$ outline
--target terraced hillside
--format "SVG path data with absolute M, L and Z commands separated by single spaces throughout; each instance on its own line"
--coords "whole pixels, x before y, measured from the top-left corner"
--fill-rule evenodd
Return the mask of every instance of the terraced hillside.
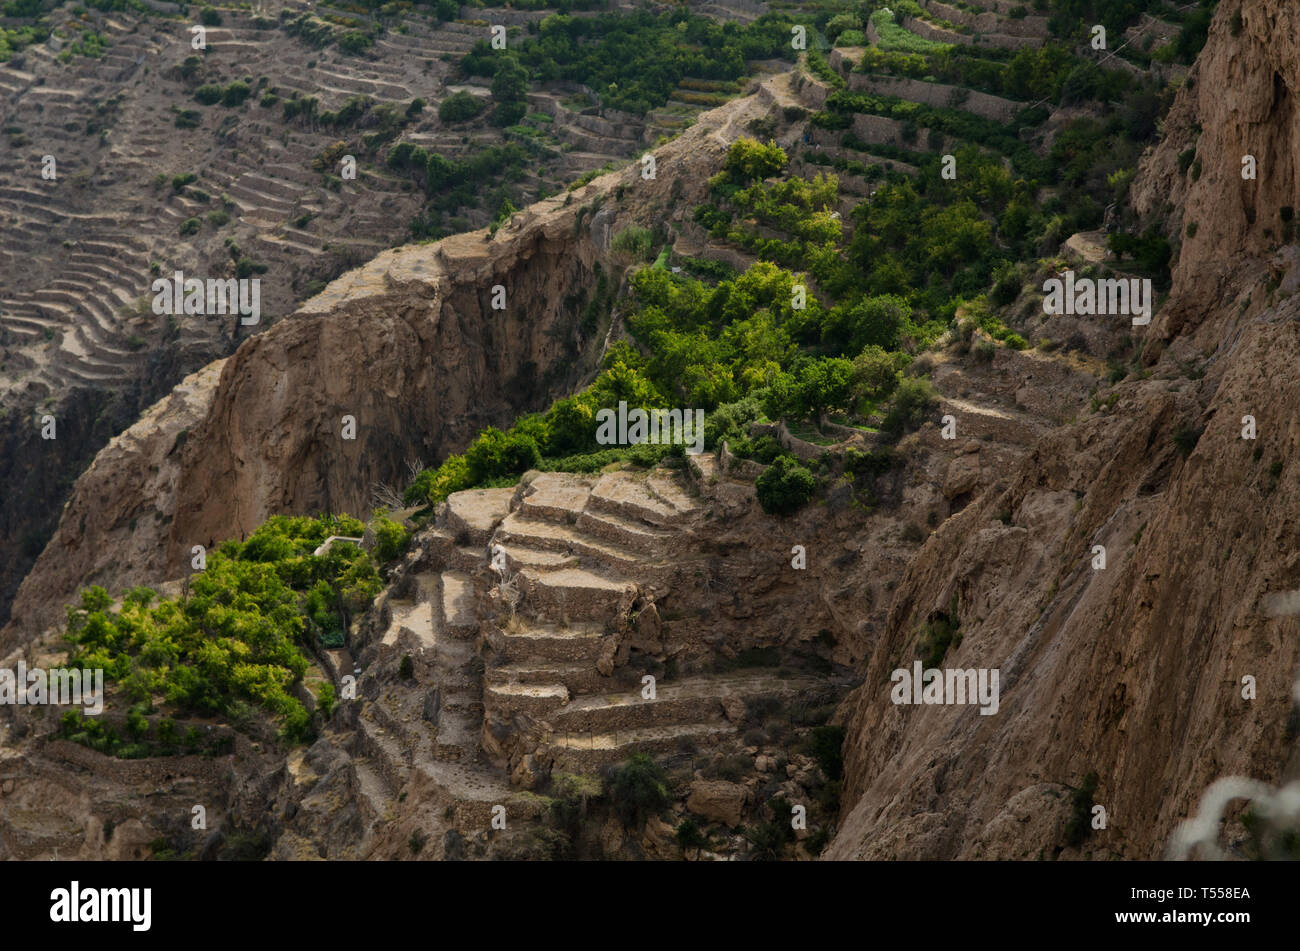
M 455 60 L 486 34 L 486 24 L 405 22 L 376 42 L 366 59 L 312 46 L 289 33 L 294 8 L 285 7 L 280 20 L 230 11 L 206 35 L 207 49 L 192 67 L 187 20 L 87 13 L 62 19 L 55 35 L 91 31 L 104 39 L 102 58 L 74 54 L 66 63 L 50 45 L 33 45 L 3 69 L 4 127 L 19 160 L 6 165 L 0 199 L 8 280 L 2 300 L 8 382 L 55 394 L 70 383 L 110 386 L 137 376 L 143 356 L 160 344 L 206 356 L 230 346 L 237 329 L 233 321 L 176 321 L 172 328 L 141 304 L 154 277 L 178 270 L 223 277 L 247 260 L 262 277 L 264 320 L 273 321 L 337 273 L 402 240 L 424 197 L 410 180 L 385 168 L 373 149 L 364 153 L 358 134 L 366 128 L 453 156 L 505 140 L 506 134 L 490 127 L 452 128 L 437 120 L 437 104 L 455 88 Z M 542 186 L 554 190 L 583 171 L 635 154 L 642 131 L 631 119 L 580 115 L 556 94 L 541 92 L 529 105 L 549 118 L 553 161 L 537 163 L 515 193 L 534 197 Z M 193 97 L 199 86 L 226 85 L 251 76 L 250 97 L 237 107 L 198 104 Z M 356 180 L 342 178 L 338 161 L 317 161 L 338 140 L 359 154 Z M 314 100 L 315 120 L 285 120 L 283 105 Z M 348 105 L 367 114 L 360 122 L 320 120 Z M 57 180 L 40 177 L 45 154 L 57 159 Z M 485 223 L 496 209 L 467 210 L 470 225 Z M 417 98 L 429 106 L 408 119 L 407 111 Z M 529 17 L 503 11 L 498 18 L 510 22 Z
M 684 182 L 640 186 L 633 167 L 504 220 L 489 249 L 572 241 L 610 308 L 599 355 L 572 393 L 479 435 L 390 491 L 360 546 L 373 553 L 386 518 L 411 528 L 410 548 L 381 564 L 384 590 L 346 626 L 344 648 L 307 644 L 320 669 L 311 747 L 274 746 L 239 778 L 227 806 L 227 831 L 255 830 L 275 857 L 788 858 L 839 857 L 1152 858 L 1156 837 L 1134 826 L 1090 839 L 1072 833 L 1070 807 L 1088 786 L 1082 754 L 1124 759 L 1123 692 L 1088 698 L 1106 710 L 1069 745 L 1050 724 L 1022 736 L 1046 690 L 1025 673 L 1094 651 L 1097 623 L 1065 645 L 1053 640 L 1115 575 L 1139 571 L 1168 488 L 1194 470 L 1208 358 L 1185 343 L 1171 356 L 1127 314 L 1049 314 L 1043 283 L 1062 274 L 1152 282 L 1158 309 L 1186 228 L 1129 207 L 1128 183 L 1157 130 L 1193 19 L 1156 3 L 1121 38 L 1158 34 L 1147 59 L 1090 49 L 1087 25 L 993 1 L 874 4 L 824 28 L 800 62 L 656 153 Z M 888 695 L 889 672 L 912 663 L 1006 669 L 1003 721 L 966 709 L 902 710 Z M 236 473 L 252 456 L 223 414 L 191 434 L 180 474 L 208 537 L 241 536 L 255 518 L 209 506 L 208 472 Z M 608 441 L 593 434 L 596 413 L 617 403 L 703 407 L 706 451 Z M 425 263 L 386 257 L 339 280 L 298 316 L 357 315 L 348 294 L 418 281 Z M 647 111 L 652 134 L 737 89 L 734 80 L 678 78 L 666 105 Z M 304 472 L 301 453 L 258 454 L 258 514 L 275 511 Z M 385 442 L 398 446 L 420 429 L 395 383 L 384 395 Z M 610 114 L 576 117 L 573 142 L 632 133 Z M 310 404 L 321 420 L 374 383 L 342 374 L 328 400 Z M 429 249 L 438 261 L 487 261 L 463 235 Z M 232 361 L 301 351 L 274 330 Z M 558 118 L 572 92 L 531 93 L 530 106 Z M 1007 794 L 969 808 L 984 766 Z M 162 830 L 172 851 L 199 853 L 205 845 L 183 830 Z M 1083 554 L 1100 538 L 1115 572 L 1102 576 Z M 59 847 L 103 850 L 91 823 Z M 1164 164 L 1198 180 L 1195 148 Z M 21 818 L 30 830 L 56 824 L 27 801 Z M 313 393 L 307 381 L 285 377 L 288 403 Z M 160 454 L 178 437 L 169 431 L 139 437 Z M 746 7 L 727 4 L 705 12 L 742 23 Z M 121 490 L 114 501 L 122 522 L 137 497 Z M 646 815 L 629 806 L 629 788 L 653 801 Z M 71 512 L 83 512 L 99 481 L 88 481 Z M 967 758 L 1000 729 L 1012 740 Z M 25 775 L 20 756 L 5 763 L 0 779 Z M 792 807 L 807 807 L 808 827 L 790 826 Z M 77 539 L 71 516 L 59 532 L 71 550 Z M 41 854 L 39 838 L 7 846 Z M 41 758 L 39 729 L 26 756 Z
M 20 49 L 0 66 L 0 119 L 9 157 L 0 167 L 0 420 L 8 485 L 0 532 L 18 554 L 0 574 L 0 618 L 24 569 L 48 537 L 67 488 L 98 448 L 183 377 L 289 313 L 333 278 L 396 243 L 487 226 L 509 202 L 516 208 L 563 189 L 582 175 L 631 160 L 659 136 L 680 133 L 700 110 L 739 92 L 739 83 L 686 79 L 683 95 L 644 117 L 604 107 L 593 91 L 573 81 L 535 82 L 527 89 L 522 120 L 505 128 L 480 117 L 443 120 L 439 105 L 457 92 L 490 106 L 491 80 L 462 76 L 461 59 L 499 23 L 520 43 L 548 12 L 477 8 L 442 22 L 423 8 L 383 21 L 367 12 L 292 2 L 204 14 L 161 2 L 146 11 L 98 11 L 66 2 L 40 20 L 49 38 Z M 260 281 L 260 321 L 247 325 L 232 315 L 157 314 L 152 282 L 179 273 L 202 280 L 238 278 Z M 388 160 L 396 146 L 467 163 L 496 153 L 509 167 L 472 167 L 466 194 L 431 215 L 424 171 Z M 58 419 L 57 440 L 41 440 L 39 422 L 47 414 Z M 191 27 L 205 19 L 204 49 L 195 49 Z M 346 45 L 352 34 L 367 39 L 360 50 Z M 355 178 L 344 166 L 355 157 Z

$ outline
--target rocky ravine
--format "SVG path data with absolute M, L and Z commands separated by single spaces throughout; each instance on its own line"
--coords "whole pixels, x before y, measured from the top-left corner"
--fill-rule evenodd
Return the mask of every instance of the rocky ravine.
M 1294 46 L 1298 11 L 1288 2 L 1221 3 L 1208 44 L 1166 123 L 1167 138 L 1147 160 L 1133 190 L 1138 211 L 1167 215 L 1173 237 L 1194 217 L 1201 228 L 1181 245 L 1170 302 L 1143 334 L 1150 377 L 1124 383 L 1116 406 L 1049 434 L 994 488 L 940 528 L 904 575 L 859 689 L 847 711 L 845 810 L 829 858 L 1049 858 L 1061 853 L 1058 829 L 1070 810 L 1069 793 L 1095 770 L 1109 823 L 1067 856 L 1159 858 L 1176 823 L 1194 811 L 1203 788 L 1222 775 L 1241 773 L 1274 782 L 1295 775 L 1296 743 L 1288 722 L 1292 682 L 1300 663 L 1300 627 L 1295 616 L 1267 616 L 1265 595 L 1300 588 L 1296 401 L 1300 398 L 1300 302 L 1287 296 L 1300 284 L 1295 245 L 1282 246 L 1281 210 L 1300 204 L 1295 165 L 1295 98 L 1300 89 L 1300 54 Z M 1001 668 L 1002 710 L 984 718 L 974 708 L 896 707 L 888 700 L 888 674 L 915 641 L 919 624 L 955 599 L 964 637 L 944 666 Z M 1194 145 L 1205 169 L 1198 183 L 1177 174 L 1177 156 Z M 1260 159 L 1259 181 L 1242 181 L 1240 159 L 1248 153 Z M 1092 545 L 1107 546 L 1106 570 L 1091 568 Z M 1242 699 L 1242 677 L 1258 679 L 1257 700 Z M 1258 439 L 1242 439 L 1244 415 L 1257 419 Z M 1240 11 L 1242 30 L 1233 37 L 1232 18 Z

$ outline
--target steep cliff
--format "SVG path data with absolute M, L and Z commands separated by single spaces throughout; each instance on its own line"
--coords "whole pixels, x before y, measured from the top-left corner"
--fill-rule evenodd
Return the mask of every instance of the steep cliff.
M 1148 372 L 1122 385 L 1116 405 L 1049 434 L 993 488 L 940 528 L 904 574 L 860 689 L 847 706 L 845 809 L 828 858 L 949 858 L 1160 857 L 1175 823 L 1193 812 L 1202 790 L 1218 776 L 1239 772 L 1272 782 L 1287 775 L 1295 746 L 1290 685 L 1300 659 L 1300 627 L 1279 593 L 1300 588 L 1295 402 L 1300 396 L 1297 279 L 1289 213 L 1300 197 L 1294 161 L 1300 62 L 1294 43 L 1299 11 L 1289 2 L 1222 3 L 1207 46 L 1165 125 L 1166 139 L 1146 160 L 1133 190 L 1137 210 L 1183 235 L 1170 301 L 1143 334 Z M 890 671 L 912 662 L 921 625 L 954 607 L 962 635 L 942 666 L 1001 668 L 1001 706 L 996 715 L 982 716 L 975 707 L 893 705 Z M 1200 169 L 1179 173 L 1179 156 L 1194 146 Z M 1242 180 L 1242 155 L 1259 160 L 1258 180 Z M 1094 803 L 1106 809 L 1106 828 L 1089 829 Z M 1082 813 L 1087 834 L 1070 836 L 1069 820 Z M 1258 438 L 1243 438 L 1244 416 L 1255 417 Z M 1105 569 L 1093 567 L 1093 545 L 1106 547 Z M 1254 699 L 1246 698 L 1245 677 L 1256 680 Z

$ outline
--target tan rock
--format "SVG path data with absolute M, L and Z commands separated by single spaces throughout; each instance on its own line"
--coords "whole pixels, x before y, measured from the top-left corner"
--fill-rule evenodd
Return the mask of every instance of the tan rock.
M 511 780 L 512 784 L 531 789 L 537 784 L 541 777 L 535 767 L 535 762 L 533 754 L 525 754 L 516 765 L 511 774 Z
M 622 848 L 624 840 L 624 831 L 620 822 L 611 815 L 602 826 L 600 832 L 600 843 L 602 852 L 606 858 L 615 858 Z
M 722 698 L 722 705 L 724 713 L 727 719 L 734 724 L 738 724 L 744 720 L 746 713 L 746 707 L 744 701 L 737 697 L 730 696 Z
M 613 672 L 615 665 L 615 661 L 620 645 L 620 637 L 616 635 L 607 635 L 602 643 L 601 650 L 595 665 L 599 673 L 604 676 L 610 676 Z
M 649 858 L 666 861 L 676 860 L 680 858 L 681 849 L 676 840 L 674 827 L 657 817 L 652 816 L 647 820 L 642 839 L 642 847 Z
M 948 466 L 943 485 L 943 495 L 950 500 L 972 491 L 979 485 L 981 468 L 979 454 L 964 453 L 952 459 Z
M 723 823 L 733 828 L 740 823 L 744 808 L 749 798 L 749 791 L 744 785 L 718 780 L 697 780 L 691 784 L 686 804 L 688 810 L 708 820 Z

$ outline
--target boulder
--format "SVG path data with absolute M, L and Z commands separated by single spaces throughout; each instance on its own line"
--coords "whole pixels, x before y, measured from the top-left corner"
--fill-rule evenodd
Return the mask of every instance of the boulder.
M 697 780 L 691 784 L 686 806 L 689 811 L 708 820 L 723 823 L 733 828 L 740 823 L 744 807 L 749 797 L 749 791 L 745 786 L 725 781 Z
M 979 453 L 963 453 L 950 460 L 943 486 L 943 495 L 950 500 L 972 491 L 978 486 L 980 478 L 980 468 Z
M 746 707 L 744 701 L 737 697 L 728 696 L 723 698 L 721 702 L 725 716 L 732 724 L 738 724 L 745 719 L 746 712 Z

